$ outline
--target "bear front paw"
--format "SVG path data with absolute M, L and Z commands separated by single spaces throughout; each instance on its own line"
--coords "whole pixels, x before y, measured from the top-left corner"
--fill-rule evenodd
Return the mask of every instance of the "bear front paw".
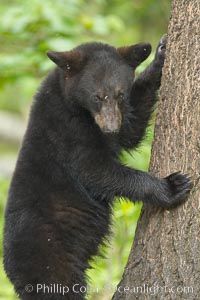
M 167 181 L 168 187 L 170 191 L 169 195 L 169 199 L 170 201 L 168 203 L 170 208 L 171 207 L 176 206 L 180 204 L 186 200 L 193 186 L 193 184 L 190 178 L 187 174 L 182 174 L 179 172 L 175 172 L 177 173 L 173 173 L 166 177 L 165 180 Z
M 162 36 L 160 40 L 159 44 L 157 48 L 158 53 L 162 53 L 165 52 L 166 48 L 167 38 L 167 34 L 166 34 Z
M 167 34 L 166 34 L 162 36 L 157 47 L 156 51 L 155 60 L 160 61 L 163 63 L 164 63 L 165 55 L 166 46 L 167 42 Z

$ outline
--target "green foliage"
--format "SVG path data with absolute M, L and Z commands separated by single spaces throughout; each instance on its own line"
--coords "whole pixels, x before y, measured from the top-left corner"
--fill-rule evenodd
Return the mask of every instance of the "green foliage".
M 0 30 L 0 76 L 0 109 L 13 111 L 26 116 L 33 96 L 41 80 L 53 66 L 52 62 L 45 55 L 45 50 L 69 50 L 79 44 L 94 40 L 110 43 L 116 46 L 132 44 L 142 41 L 150 41 L 153 45 L 154 49 L 161 35 L 167 31 L 167 23 L 169 11 L 170 0 L 129 0 L 125 1 L 117 0 L 99 0 L 95 1 L 89 0 L 59 0 L 55 1 L 49 0 L 44 1 L 38 0 L 12 0 L 8 1 L 2 0 L 0 4 L 1 25 Z M 108 290 L 115 287 L 120 278 L 127 260 L 133 238 L 138 216 L 141 208 L 141 204 L 134 205 L 127 201 L 117 201 L 114 208 L 113 237 L 109 250 L 104 250 L 108 259 L 96 258 L 92 265 L 96 267 L 88 272 L 92 289 L 89 299 L 93 300 L 110 299 L 113 292 Z M 123 153 L 122 160 L 129 165 L 138 169 L 147 170 L 153 133 L 152 127 L 148 131 L 148 137 L 141 148 L 131 154 Z M 11 286 L 4 273 L 2 265 L 0 263 L 0 300 L 11 300 L 16 299 Z M 0 244 L 2 244 L 3 212 L 5 204 L 9 180 L 0 177 Z M 6 145 L 2 145 L 0 140 L 0 155 L 8 151 L 13 152 Z M 149 61 L 138 68 L 139 73 Z M 0 246 L 0 255 L 2 258 L 2 250 Z M 99 288 L 98 294 L 94 289 Z
M 62 0 L 55 1 L 49 0 L 44 1 L 36 0 L 32 0 L 28 1 L 24 0 L 9 1 L 9 5 L 5 0 L 0 5 L 1 22 L 0 33 L 0 48 L 1 52 L 0 63 L 0 71 L 1 75 L 0 86 L 0 91 L 5 91 L 4 96 L 0 102 L 0 108 L 17 111 L 23 113 L 25 104 L 28 104 L 38 84 L 38 79 L 42 77 L 52 68 L 52 64 L 45 55 L 45 51 L 49 49 L 60 50 L 68 50 L 80 43 L 94 40 L 112 43 L 116 46 L 126 44 L 135 43 L 141 40 L 147 40 L 153 42 L 154 46 L 158 39 L 166 30 L 167 11 L 169 4 L 169 0 L 165 0 L 162 4 L 158 1 L 149 0 L 135 1 L 130 0 L 126 1 L 113 0 L 109 1 L 100 0 L 96 1 L 88 0 L 72 0 L 68 1 Z

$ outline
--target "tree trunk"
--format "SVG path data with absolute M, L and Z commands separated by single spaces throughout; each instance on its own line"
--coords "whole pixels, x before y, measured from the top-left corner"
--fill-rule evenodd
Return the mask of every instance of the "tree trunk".
M 163 178 L 170 173 L 181 170 L 182 172 L 191 174 L 194 182 L 194 188 L 188 200 L 184 205 L 169 211 L 165 211 L 148 206 L 144 206 L 137 227 L 135 239 L 123 277 L 112 300 L 131 299 L 170 299 L 199 299 L 200 295 L 200 189 L 199 183 L 200 179 L 200 61 L 200 35 L 199 0 L 173 0 L 170 21 L 168 31 L 168 42 L 165 65 L 163 71 L 161 92 L 155 131 L 155 138 L 153 146 L 150 170 Z

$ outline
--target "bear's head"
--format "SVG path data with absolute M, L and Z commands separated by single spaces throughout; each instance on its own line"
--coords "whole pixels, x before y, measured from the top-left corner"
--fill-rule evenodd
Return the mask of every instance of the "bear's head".
M 97 124 L 104 133 L 114 133 L 119 131 L 121 126 L 123 115 L 123 107 L 129 102 L 131 89 L 134 78 L 134 72 L 137 66 L 148 57 L 151 51 L 151 45 L 147 42 L 125 47 L 115 48 L 109 45 L 100 43 L 87 43 L 79 46 L 71 51 L 60 52 L 50 51 L 47 52 L 48 57 L 62 69 L 65 80 L 65 89 L 66 101 L 70 98 L 73 103 L 89 111 Z

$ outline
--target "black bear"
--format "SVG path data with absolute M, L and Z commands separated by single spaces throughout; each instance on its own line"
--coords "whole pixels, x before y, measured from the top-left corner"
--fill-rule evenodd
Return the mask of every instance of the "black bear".
M 133 201 L 139 200 L 166 208 L 173 207 L 185 201 L 192 186 L 188 176 L 177 172 L 165 178 L 157 178 L 152 174 L 132 169 L 122 164 L 118 159 L 121 149 L 136 148 L 142 140 L 152 112 L 160 83 L 165 53 L 166 38 L 162 38 L 158 46 L 153 62 L 135 80 L 133 75 L 137 66 L 149 56 L 152 46 L 148 43 L 144 43 L 118 48 L 103 43 L 90 43 L 79 46 L 71 51 L 63 52 L 48 51 L 47 56 L 58 65 L 46 78 L 35 97 L 32 107 L 29 121 L 10 187 L 5 215 L 4 244 L 4 264 L 6 272 L 20 298 L 24 300 L 36 300 L 85 299 L 85 295 L 79 290 L 86 286 L 85 270 L 89 267 L 89 259 L 98 253 L 98 247 L 108 234 L 113 201 L 114 197 L 127 197 Z

